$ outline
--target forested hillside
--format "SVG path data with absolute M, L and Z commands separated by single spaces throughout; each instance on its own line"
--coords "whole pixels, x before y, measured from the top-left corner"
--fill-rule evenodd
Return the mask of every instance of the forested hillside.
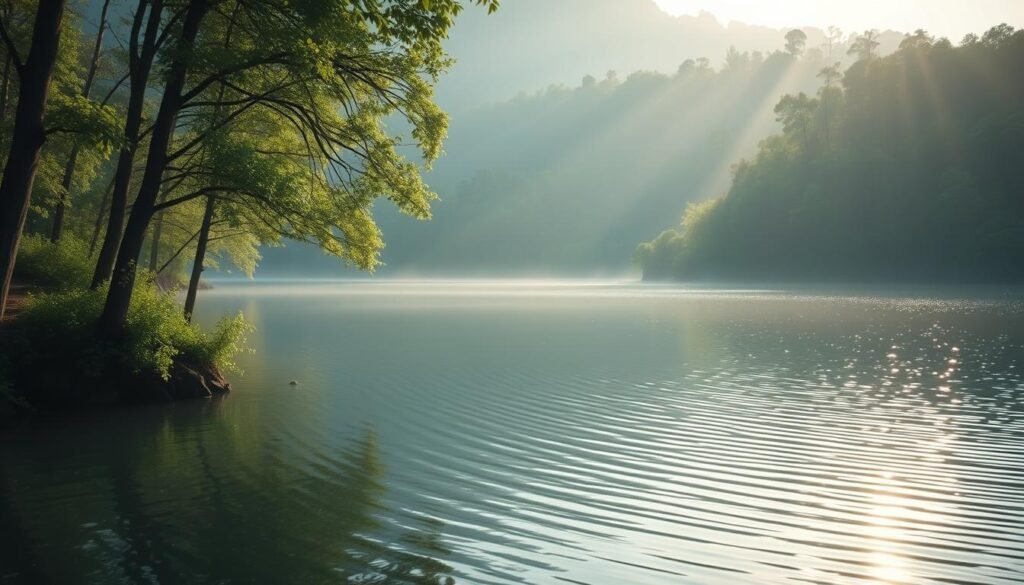
M 624 273 L 632 269 L 632 254 L 637 242 L 676 224 L 688 201 L 719 195 L 728 190 L 731 164 L 756 152 L 758 142 L 776 130 L 772 108 L 782 94 L 816 90 L 820 83 L 815 74 L 828 62 L 853 63 L 847 52 L 851 31 L 803 29 L 806 39 L 787 49 L 786 29 L 720 23 L 712 16 L 672 17 L 659 10 L 652 0 L 524 0 L 506 3 L 492 18 L 481 11 L 466 11 L 446 45 L 456 60 L 450 75 L 440 81 L 438 101 L 452 116 L 444 154 L 424 178 L 439 195 L 430 222 L 416 222 L 383 206 L 374 211 L 388 244 L 382 253 L 383 274 L 482 275 Z M 335 276 L 345 274 L 333 259 L 290 245 L 285 249 L 263 249 L 262 275 Z M 882 54 L 895 50 L 903 34 L 882 31 L 878 37 Z
M 979 36 L 970 35 L 958 46 L 920 31 L 907 37 L 896 54 L 879 58 L 870 39 L 860 39 L 859 60 L 843 73 L 833 69 L 822 70 L 823 87 L 814 94 L 798 93 L 784 97 L 774 108 L 784 132 L 764 141 L 755 159 L 739 164 L 728 196 L 690 207 L 680 228 L 665 232 L 637 252 L 647 279 L 791 279 L 975 281 L 1024 279 L 1024 176 L 1019 169 L 1024 156 L 1024 33 L 1002 24 Z M 681 189 L 676 201 L 693 200 L 694 191 Z
M 731 163 L 756 149 L 757 143 L 774 129 L 772 107 L 781 95 L 791 91 L 813 91 L 819 84 L 816 74 L 826 61 L 821 52 L 803 56 L 797 49 L 766 54 L 729 51 L 721 68 L 714 68 L 709 59 L 685 60 L 672 75 L 640 71 L 622 79 L 614 72 L 586 77 L 575 87 L 558 86 L 455 118 L 444 157 L 428 180 L 441 196 L 431 223 L 417 224 L 388 213 L 381 215 L 381 226 L 389 240 L 382 258 L 391 268 L 429 273 L 450 273 L 621 272 L 628 269 L 636 240 L 672 225 L 687 203 L 678 196 L 682 191 L 694 200 L 720 194 L 728 187 Z M 780 50 L 786 41 L 779 35 Z

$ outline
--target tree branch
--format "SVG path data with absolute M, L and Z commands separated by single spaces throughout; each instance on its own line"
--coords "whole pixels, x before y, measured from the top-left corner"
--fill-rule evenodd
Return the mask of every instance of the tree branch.
M 6 46 L 19 77 L 24 75 L 25 70 L 25 66 L 22 60 L 19 52 L 15 44 L 9 34 L 7 28 L 6 23 L 0 22 L 0 38 Z

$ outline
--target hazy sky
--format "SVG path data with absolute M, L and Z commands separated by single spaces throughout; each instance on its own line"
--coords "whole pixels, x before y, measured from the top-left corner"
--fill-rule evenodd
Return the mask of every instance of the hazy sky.
M 835 24 L 845 31 L 860 31 L 873 28 L 906 31 L 923 28 L 934 34 L 958 41 L 969 32 L 982 32 L 995 24 L 1006 22 L 1018 28 L 1024 27 L 1024 0 L 653 0 L 667 12 L 677 15 L 696 15 L 702 11 L 713 13 L 723 24 L 734 20 L 750 24 L 776 27 L 799 26 L 814 26 L 822 28 Z

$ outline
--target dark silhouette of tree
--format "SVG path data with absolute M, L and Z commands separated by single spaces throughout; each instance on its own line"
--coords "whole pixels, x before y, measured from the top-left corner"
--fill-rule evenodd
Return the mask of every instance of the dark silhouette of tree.
M 794 57 L 799 57 L 804 52 L 808 38 L 805 32 L 799 29 L 793 29 L 786 34 L 785 37 L 786 42 L 785 49 L 787 53 Z
M 917 29 L 912 35 L 908 34 L 904 40 L 899 44 L 899 50 L 916 49 L 921 50 L 930 48 L 935 42 L 935 38 L 922 29 Z
M 854 40 L 849 49 L 847 54 L 856 56 L 858 60 L 865 61 L 870 60 L 877 57 L 877 50 L 880 45 L 878 32 L 874 30 L 868 30 Z

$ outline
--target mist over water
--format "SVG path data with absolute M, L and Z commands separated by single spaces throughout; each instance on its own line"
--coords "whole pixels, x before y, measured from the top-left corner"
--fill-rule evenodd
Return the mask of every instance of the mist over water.
M 1005 289 L 951 289 L 945 292 L 686 288 L 603 282 L 285 281 L 218 285 L 200 303 L 200 321 L 241 310 L 257 327 L 231 396 L 221 401 L 104 413 L 101 420 L 38 421 L 3 434 L 0 470 L 4 523 L 17 522 L 26 538 L 17 546 L 0 547 L 0 582 L 27 582 L 43 566 L 61 582 L 79 574 L 96 583 L 158 582 L 543 583 L 1017 583 L 1024 579 L 1024 377 L 1021 371 L 1024 295 Z

